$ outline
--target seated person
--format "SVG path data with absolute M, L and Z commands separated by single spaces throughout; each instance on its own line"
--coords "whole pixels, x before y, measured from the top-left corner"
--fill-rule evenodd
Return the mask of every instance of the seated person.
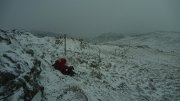
M 75 73 L 73 70 L 74 70 L 74 67 L 72 66 L 67 66 L 67 60 L 64 58 L 60 58 L 62 59 L 56 60 L 56 61 L 52 66 L 56 69 L 60 71 L 62 74 L 67 75 L 73 76 Z

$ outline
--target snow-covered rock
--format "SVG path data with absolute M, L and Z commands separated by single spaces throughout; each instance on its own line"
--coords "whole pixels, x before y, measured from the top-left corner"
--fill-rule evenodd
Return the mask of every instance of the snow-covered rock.
M 23 30 L 14 30 L 6 31 L 0 30 L 0 63 L 1 61 L 0 68 L 0 99 L 4 99 L 12 101 L 16 101 L 23 100 L 25 95 L 29 97 L 30 100 L 35 101 L 41 100 L 44 101 L 113 101 L 176 101 L 180 100 L 180 64 L 179 62 L 180 58 L 177 47 L 174 47 L 180 45 L 178 39 L 179 35 L 177 33 L 175 38 L 166 33 L 160 33 L 163 38 L 158 39 L 152 35 L 145 35 L 146 39 L 141 39 L 142 37 L 133 36 L 125 37 L 119 40 L 109 42 L 102 44 L 92 45 L 94 44 L 87 43 L 82 40 L 71 39 L 67 39 L 67 56 L 64 56 L 64 40 L 60 37 L 47 37 L 39 38 Z M 61 74 L 61 73 L 53 68 L 52 65 L 56 59 L 61 57 L 65 57 L 68 59 L 69 65 L 73 65 L 77 74 L 73 77 Z M 157 47 L 157 44 L 166 44 L 169 42 L 173 42 L 174 46 L 166 45 L 170 48 Z M 136 38 L 136 45 L 131 40 Z M 172 40 L 167 42 L 166 43 L 165 39 Z M 176 44 L 173 40 L 177 40 Z

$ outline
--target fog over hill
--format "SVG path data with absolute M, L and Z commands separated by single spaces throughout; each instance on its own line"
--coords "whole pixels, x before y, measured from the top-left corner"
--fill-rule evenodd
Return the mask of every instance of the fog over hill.
M 179 45 L 180 41 L 180 32 L 168 31 L 155 31 L 157 32 L 153 32 L 142 34 L 135 34 L 129 35 L 124 38 L 118 40 L 105 42 L 103 43 L 113 44 L 120 45 L 118 46 L 128 45 L 133 46 L 142 45 L 153 48 L 158 49 L 164 51 L 171 52 L 175 52 L 179 54 L 180 52 L 180 43 Z

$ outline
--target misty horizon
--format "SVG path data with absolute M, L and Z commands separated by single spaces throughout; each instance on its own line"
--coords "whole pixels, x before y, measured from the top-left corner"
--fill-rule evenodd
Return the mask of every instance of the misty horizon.
M 31 30 L 46 31 L 51 32 L 60 33 L 89 34 L 95 35 L 96 34 L 112 32 L 119 33 L 146 33 L 156 31 L 180 31 L 180 12 L 178 11 L 180 8 L 178 5 L 180 1 L 176 0 L 154 0 L 148 1 L 140 0 L 132 1 L 122 0 L 118 1 L 112 0 L 111 1 L 107 0 L 96 0 L 86 1 L 80 0 L 74 1 L 60 0 L 62 1 L 56 0 L 51 1 L 45 0 L 37 0 L 39 1 L 33 0 L 30 1 L 26 0 L 18 0 L 14 1 L 6 0 L 2 0 L 0 3 L 0 9 L 1 13 L 0 20 L 0 28 L 5 30 L 12 29 L 20 29 Z

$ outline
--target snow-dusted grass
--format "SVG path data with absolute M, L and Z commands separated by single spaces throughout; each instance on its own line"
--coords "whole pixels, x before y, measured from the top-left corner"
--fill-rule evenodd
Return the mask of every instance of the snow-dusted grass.
M 163 47 L 159 47 L 157 48 L 156 44 L 153 39 L 150 39 L 154 42 L 143 40 L 137 40 L 135 44 L 131 42 L 133 38 L 122 39 L 118 41 L 113 42 L 109 42 L 109 45 L 103 44 L 93 45 L 89 43 L 84 43 L 80 41 L 72 39 L 67 39 L 67 56 L 64 56 L 64 46 L 63 39 L 50 37 L 38 38 L 27 32 L 22 32 L 22 34 L 15 34 L 11 32 L 8 32 L 9 35 L 14 37 L 13 38 L 5 36 L 11 40 L 13 44 L 9 44 L 5 41 L 1 41 L 1 55 L 6 54 L 14 60 L 20 61 L 25 60 L 29 65 L 29 69 L 33 64 L 33 59 L 38 58 L 41 62 L 41 67 L 42 71 L 38 79 L 40 84 L 44 86 L 44 93 L 42 97 L 40 93 L 36 95 L 33 100 L 36 101 L 41 98 L 45 101 L 113 101 L 176 101 L 180 100 L 180 73 L 180 64 L 179 62 L 180 58 L 176 50 L 179 48 L 172 48 L 174 52 L 169 52 L 172 50 L 163 50 Z M 63 75 L 52 67 L 53 62 L 60 57 L 65 57 L 69 60 L 69 65 L 73 65 L 75 68 L 76 75 L 72 77 Z M 10 65 L 13 65 L 13 62 L 8 60 L 7 61 L 5 57 L 1 59 L 2 63 L 9 62 Z M 13 66 L 8 67 L 5 65 L 1 71 L 5 69 L 11 71 L 12 71 Z M 17 91 L 11 98 L 17 99 L 17 95 L 23 92 Z M 99 49 L 100 51 L 100 58 L 101 62 L 99 62 Z M 180 44 L 176 43 L 176 47 Z M 8 51 L 13 51 L 9 54 Z M 17 54 L 13 54 L 14 51 Z M 20 63 L 23 65 L 26 63 Z M 149 36 L 148 36 L 150 38 L 154 38 Z

